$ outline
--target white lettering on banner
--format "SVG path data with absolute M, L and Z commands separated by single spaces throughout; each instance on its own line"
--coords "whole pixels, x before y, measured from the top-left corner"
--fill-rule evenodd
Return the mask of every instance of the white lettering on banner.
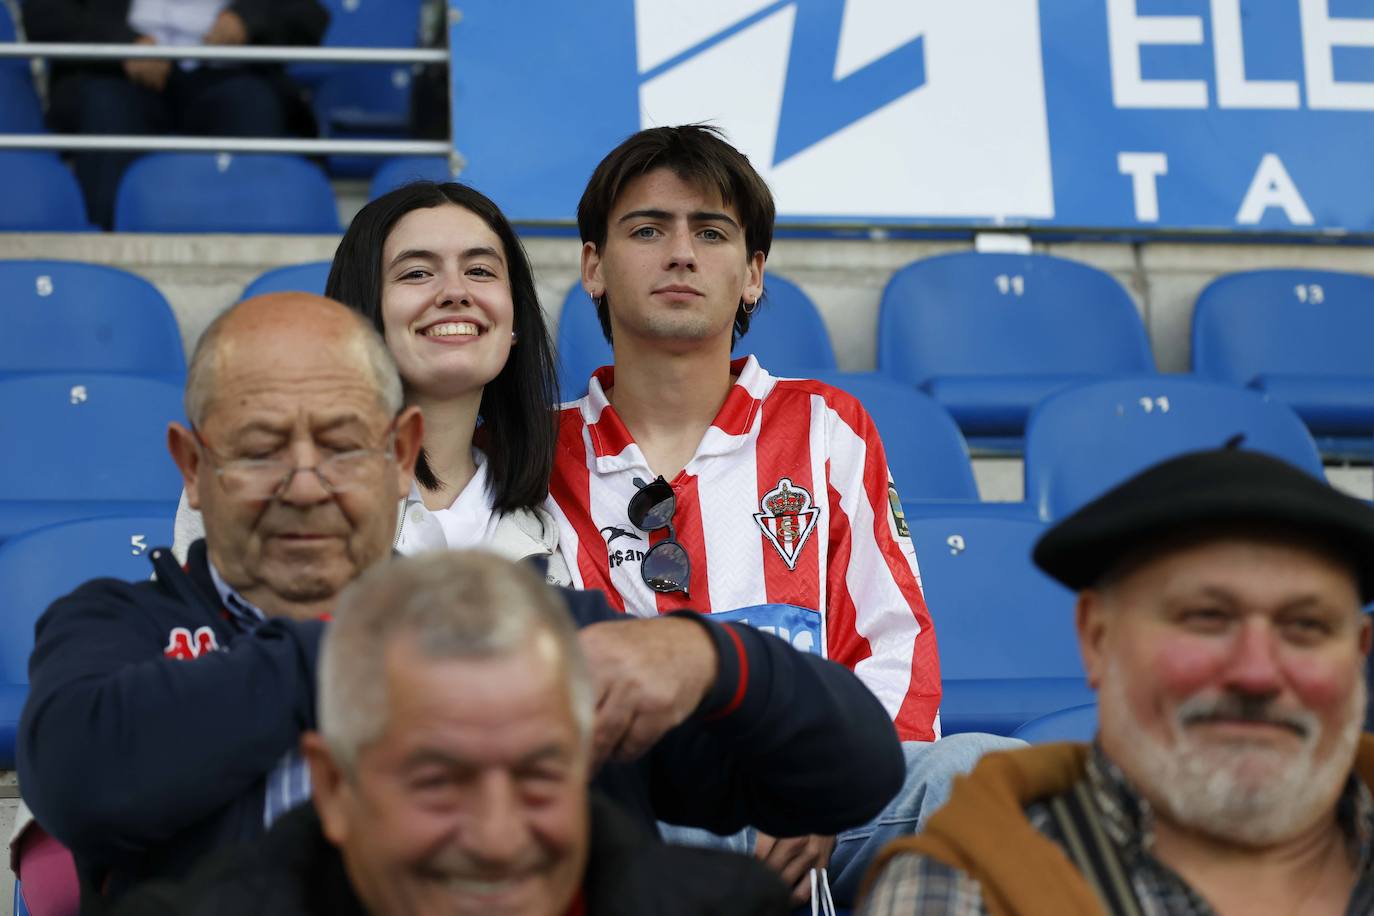
M 1207 84 L 1201 80 L 1146 80 L 1141 75 L 1140 50 L 1142 45 L 1200 45 L 1203 41 L 1202 19 L 1197 16 L 1142 16 L 1137 13 L 1136 0 L 1107 0 L 1107 16 L 1113 99 L 1117 108 L 1206 108 L 1208 103 Z
M 1120 174 L 1131 176 L 1134 202 L 1135 217 L 1138 222 L 1157 222 L 1160 216 L 1159 211 L 1156 178 L 1168 173 L 1168 163 L 1166 154 L 1159 152 L 1119 152 L 1118 157 L 1118 166 Z
M 1288 220 L 1295 225 L 1310 225 L 1314 223 L 1313 215 L 1305 203 L 1278 155 L 1268 152 L 1263 157 L 1236 216 L 1236 223 L 1243 225 L 1257 224 L 1269 207 L 1277 207 L 1283 210 Z
M 1374 48 L 1374 19 L 1331 18 L 1327 0 L 1300 0 L 1301 25 L 1308 108 L 1316 109 L 1374 110 L 1374 83 L 1364 82 L 1337 81 L 1334 76 L 1332 47 L 1351 47 Z
M 1211 19 L 1215 61 L 1217 106 L 1224 108 L 1295 109 L 1300 105 L 1299 90 L 1295 81 L 1280 81 L 1247 80 L 1245 73 L 1240 0 L 1211 0 Z

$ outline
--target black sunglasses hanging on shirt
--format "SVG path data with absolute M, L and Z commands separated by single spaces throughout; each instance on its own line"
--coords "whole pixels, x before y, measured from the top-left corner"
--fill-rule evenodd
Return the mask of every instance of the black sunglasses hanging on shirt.
M 630 499 L 627 509 L 628 520 L 640 530 L 650 532 L 664 528 L 668 528 L 668 537 L 653 546 L 645 555 L 640 565 L 641 578 L 650 589 L 660 593 L 681 592 L 688 596 L 690 579 L 690 560 L 686 550 L 677 542 L 672 522 L 676 506 L 675 494 L 670 484 L 661 475 L 647 485 L 641 478 L 635 478 L 633 483 L 641 489 Z

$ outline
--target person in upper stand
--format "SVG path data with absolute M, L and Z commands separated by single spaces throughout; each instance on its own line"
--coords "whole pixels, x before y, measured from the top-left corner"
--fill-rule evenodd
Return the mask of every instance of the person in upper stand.
M 176 134 L 270 138 L 313 135 L 317 130 L 307 102 L 280 64 L 247 64 L 131 58 L 120 61 L 51 62 L 48 120 L 53 130 L 66 133 L 135 135 Z M 158 46 L 317 45 L 322 40 L 330 15 L 317 0 L 180 0 L 171 3 L 148 0 L 36 0 L 19 5 L 28 39 L 37 42 L 118 43 Z M 113 228 L 116 194 L 121 177 L 139 153 L 102 151 L 74 154 L 75 172 L 84 193 L 90 220 L 105 229 Z

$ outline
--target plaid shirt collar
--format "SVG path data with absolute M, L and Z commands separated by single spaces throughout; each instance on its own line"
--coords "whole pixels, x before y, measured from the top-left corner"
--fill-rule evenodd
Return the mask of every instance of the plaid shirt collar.
M 1105 826 L 1113 841 L 1129 856 L 1152 853 L 1154 842 L 1155 815 L 1150 803 L 1130 782 L 1122 770 L 1108 758 L 1099 743 L 1095 742 L 1086 767 L 1087 779 Z M 1374 852 L 1374 795 L 1361 779 L 1352 773 L 1337 801 L 1337 821 L 1348 842 L 1357 875 L 1362 877 L 1369 873 Z

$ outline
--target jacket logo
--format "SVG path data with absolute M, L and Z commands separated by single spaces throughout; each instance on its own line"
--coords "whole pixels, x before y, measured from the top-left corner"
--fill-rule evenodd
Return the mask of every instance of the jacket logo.
M 169 634 L 169 641 L 163 653 L 167 657 L 182 660 L 193 660 L 211 652 L 217 651 L 219 647 L 213 631 L 210 627 L 202 626 L 193 631 L 184 627 L 173 628 Z
M 795 486 L 789 478 L 782 478 L 775 489 L 764 495 L 760 503 L 761 512 L 754 514 L 754 518 L 768 541 L 772 544 L 789 568 L 794 570 L 802 549 L 818 521 L 819 510 L 812 507 L 812 496 L 803 488 Z

